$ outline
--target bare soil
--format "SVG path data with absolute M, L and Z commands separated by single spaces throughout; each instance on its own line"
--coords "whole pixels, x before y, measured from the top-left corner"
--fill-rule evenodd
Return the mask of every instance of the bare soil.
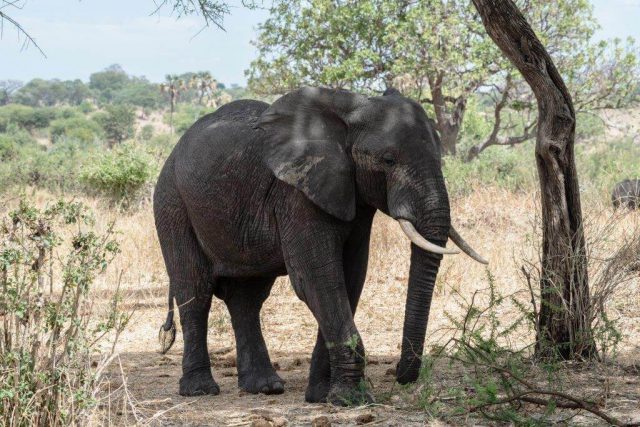
M 273 361 L 286 383 L 284 394 L 279 396 L 250 395 L 240 392 L 237 383 L 234 340 L 228 314 L 222 302 L 214 299 L 209 322 L 209 345 L 215 378 L 221 388 L 220 396 L 185 398 L 177 394 L 182 350 L 180 326 L 176 343 L 166 356 L 158 354 L 157 332 L 166 314 L 167 281 L 149 207 L 124 217 L 99 203 L 89 200 L 100 213 L 101 221 L 116 219 L 122 235 L 122 252 L 95 291 L 96 301 L 108 302 L 122 272 L 123 309 L 136 311 L 118 345 L 119 357 L 111 366 L 110 376 L 114 399 L 111 405 L 102 404 L 112 424 L 209 425 L 326 425 L 325 421 L 338 425 L 426 425 L 453 424 L 486 425 L 490 423 L 479 417 L 439 420 L 427 411 L 420 399 L 422 385 L 402 387 L 395 383 L 393 372 L 399 354 L 409 262 L 409 244 L 395 222 L 383 216 L 376 217 L 372 239 L 369 272 L 356 318 L 370 360 L 366 372 L 378 404 L 363 408 L 339 408 L 322 404 L 306 404 L 304 398 L 310 358 L 316 335 L 316 323 L 306 306 L 297 299 L 286 278 L 279 278 L 262 311 L 263 332 Z M 524 283 L 519 272 L 523 258 L 532 257 L 537 239 L 532 224 L 535 220 L 537 203 L 535 195 L 517 194 L 495 189 L 477 189 L 473 194 L 453 201 L 453 218 L 458 229 L 490 262 L 489 268 L 500 291 L 509 294 L 523 289 Z M 617 320 L 622 337 L 615 365 L 568 365 L 562 372 L 567 390 L 601 403 L 600 408 L 627 420 L 640 421 L 640 275 L 620 289 L 610 307 L 611 317 Z M 434 297 L 427 336 L 427 349 L 446 342 L 454 333 L 447 315 L 459 316 L 462 310 L 455 302 L 457 295 L 470 297 L 475 291 L 487 288 L 487 269 L 460 255 L 446 258 L 442 266 Z M 464 371 L 441 360 L 436 367 L 433 380 L 439 397 L 447 401 L 448 387 L 459 384 Z M 559 411 L 558 422 L 581 425 L 604 425 L 600 420 L 583 412 L 575 416 L 575 412 Z M 585 207 L 594 226 L 610 221 L 613 213 L 607 206 Z M 639 229 L 640 215 L 631 211 L 620 220 L 616 233 L 625 234 Z M 523 331 L 513 339 L 522 343 L 532 342 L 531 331 Z M 499 314 L 505 321 L 516 314 L 515 307 L 507 307 Z M 536 414 L 544 413 L 544 408 L 524 406 L 521 410 Z M 532 376 L 543 381 L 546 375 L 541 372 Z M 612 236 L 610 244 L 616 246 L 616 236 Z

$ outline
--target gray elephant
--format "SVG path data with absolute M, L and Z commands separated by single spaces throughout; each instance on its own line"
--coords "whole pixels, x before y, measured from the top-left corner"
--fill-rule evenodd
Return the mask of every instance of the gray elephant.
M 308 402 L 328 401 L 337 404 L 372 401 L 362 384 L 365 359 L 364 348 L 353 318 L 365 279 L 372 222 L 377 209 L 397 220 L 411 241 L 411 262 L 400 360 L 397 367 L 397 380 L 404 384 L 418 378 L 432 294 L 442 255 L 459 252 L 445 247 L 448 237 L 475 260 L 486 263 L 451 227 L 449 201 L 441 169 L 440 142 L 422 107 L 392 90 L 383 96 L 368 98 L 348 91 L 305 87 L 285 95 L 272 104 L 247 100 L 233 102 L 198 120 L 181 139 L 163 166 L 154 194 L 154 211 L 157 230 L 170 281 L 168 318 L 159 333 L 166 352 L 174 340 L 173 308 L 174 298 L 179 308 L 184 341 L 183 372 L 179 389 L 181 395 L 218 394 L 220 389 L 213 379 L 207 347 L 207 319 L 213 294 L 224 301 L 228 307 L 236 340 L 239 387 L 249 393 L 282 394 L 284 383 L 272 366 L 260 327 L 260 309 L 277 277 L 288 274 L 297 296 L 308 305 L 319 325 L 306 396 Z
M 614 188 L 612 192 L 612 201 L 614 208 L 625 207 L 629 209 L 636 209 L 640 208 L 640 179 L 626 179 L 626 180 L 619 182 Z

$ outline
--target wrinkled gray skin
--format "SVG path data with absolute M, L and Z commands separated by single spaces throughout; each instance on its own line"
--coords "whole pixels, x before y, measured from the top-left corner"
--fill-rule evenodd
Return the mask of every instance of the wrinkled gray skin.
M 368 98 L 346 91 L 304 87 L 279 99 L 273 104 L 245 100 L 233 102 L 200 119 L 186 132 L 166 162 L 155 189 L 154 206 L 156 226 L 170 280 L 170 308 L 174 300 L 178 303 L 184 339 L 183 375 L 180 381 L 180 395 L 219 394 L 219 388 L 212 376 L 207 347 L 207 319 L 213 294 L 225 302 L 229 310 L 236 339 L 239 388 L 251 393 L 282 393 L 284 383 L 272 367 L 261 331 L 259 313 L 276 277 L 288 274 L 298 297 L 308 305 L 319 325 L 306 396 L 308 402 L 327 401 L 338 404 L 371 401 L 363 390 L 364 348 L 353 319 L 366 275 L 372 219 L 377 209 L 394 218 L 410 220 L 421 235 L 441 247 L 446 244 L 450 226 L 449 200 L 441 170 L 439 141 L 422 107 L 392 91 L 388 96 Z M 401 358 L 397 367 L 397 381 L 403 384 L 417 380 L 432 294 L 442 255 L 430 254 L 412 244 Z M 162 330 L 172 329 L 172 310 Z
M 636 209 L 640 208 L 640 179 L 627 179 L 617 184 L 612 192 L 612 201 L 614 208 L 625 207 L 629 209 Z

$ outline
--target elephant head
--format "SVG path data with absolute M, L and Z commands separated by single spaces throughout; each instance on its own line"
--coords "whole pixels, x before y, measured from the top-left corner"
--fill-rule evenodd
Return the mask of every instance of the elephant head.
M 445 247 L 448 237 L 475 260 L 486 263 L 459 235 L 451 225 L 449 200 L 441 168 L 440 141 L 432 123 L 419 104 L 402 96 L 396 90 L 388 90 L 383 96 L 368 98 L 348 91 L 317 88 L 303 88 L 282 97 L 263 113 L 258 125 L 270 133 L 264 149 L 264 160 L 277 178 L 297 188 L 322 210 L 344 221 L 354 220 L 357 204 L 369 205 L 396 219 L 411 242 L 411 263 L 404 323 L 401 359 L 398 366 L 398 381 L 404 383 L 415 381 L 419 372 L 432 294 L 442 255 L 460 253 Z

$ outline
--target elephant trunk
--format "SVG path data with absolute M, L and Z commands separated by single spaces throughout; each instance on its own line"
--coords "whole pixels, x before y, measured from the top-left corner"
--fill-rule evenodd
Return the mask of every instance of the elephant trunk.
M 400 384 L 404 384 L 416 381 L 419 375 L 428 319 L 433 291 L 442 255 L 428 252 L 412 244 L 411 249 L 411 263 L 405 312 L 401 357 L 397 367 L 397 379 Z

